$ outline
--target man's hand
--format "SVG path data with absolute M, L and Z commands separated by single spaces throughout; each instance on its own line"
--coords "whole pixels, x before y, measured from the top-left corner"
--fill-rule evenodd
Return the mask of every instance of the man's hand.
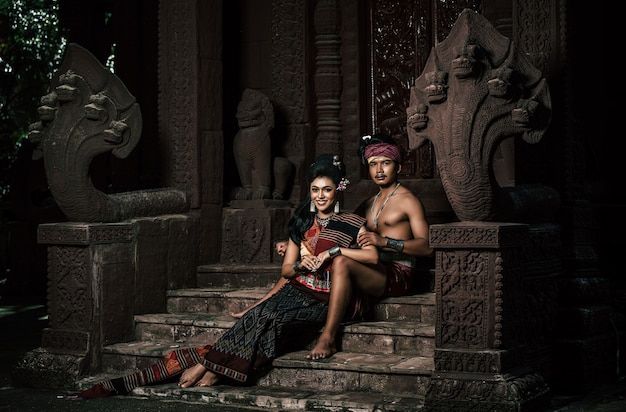
M 275 250 L 278 255 L 282 257 L 284 257 L 287 249 L 288 241 L 284 240 L 279 240 L 281 241 L 276 241 L 275 246 Z
M 385 247 L 387 242 L 386 238 L 382 237 L 376 233 L 368 231 L 363 231 L 357 236 L 357 241 L 360 247 L 363 247 L 372 245 L 378 247 Z

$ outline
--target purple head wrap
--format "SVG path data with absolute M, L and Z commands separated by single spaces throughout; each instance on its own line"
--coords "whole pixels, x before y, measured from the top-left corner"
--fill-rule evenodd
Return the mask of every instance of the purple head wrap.
M 396 145 L 385 143 L 378 143 L 369 145 L 364 148 L 364 157 L 368 160 L 372 157 L 380 156 L 388 158 L 395 161 L 400 164 L 401 160 L 401 154 L 398 146 Z

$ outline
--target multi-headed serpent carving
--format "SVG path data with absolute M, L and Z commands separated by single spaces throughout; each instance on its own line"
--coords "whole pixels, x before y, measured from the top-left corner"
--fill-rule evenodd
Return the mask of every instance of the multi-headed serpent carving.
M 33 158 L 43 158 L 49 186 L 52 194 L 59 207 L 70 220 L 89 222 L 115 222 L 134 217 L 180 212 L 189 208 L 185 192 L 173 189 L 159 189 L 106 195 L 94 187 L 89 174 L 90 165 L 95 157 L 109 151 L 118 158 L 126 158 L 139 142 L 142 130 L 142 119 L 139 106 L 120 79 L 103 66 L 86 50 L 75 44 L 69 44 L 63 63 L 53 78 L 50 93 L 42 97 L 39 112 L 40 121 L 30 126 L 29 139 L 37 146 Z
M 548 86 L 540 71 L 532 66 L 524 54 L 519 52 L 514 45 L 479 14 L 468 9 L 461 14 L 447 39 L 433 48 L 423 71 L 411 89 L 410 105 L 407 109 L 407 125 L 410 148 L 417 148 L 429 139 L 433 144 L 442 183 L 452 207 L 460 220 L 488 221 L 514 219 L 528 213 L 528 209 L 537 209 L 532 203 L 539 202 L 552 206 L 559 201 L 555 190 L 539 185 L 503 189 L 497 184 L 492 167 L 494 154 L 499 144 L 506 138 L 520 135 L 526 143 L 537 143 L 551 122 L 551 102 Z

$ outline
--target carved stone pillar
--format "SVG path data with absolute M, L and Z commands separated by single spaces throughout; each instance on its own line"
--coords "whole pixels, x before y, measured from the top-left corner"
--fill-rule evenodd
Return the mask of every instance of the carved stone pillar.
M 43 332 L 41 347 L 26 354 L 12 373 L 13 380 L 29 387 L 56 388 L 71 387 L 78 377 L 100 372 L 102 346 L 133 340 L 135 314 L 166 311 L 166 290 L 194 286 L 197 263 L 195 252 L 186 246 L 198 241 L 198 219 L 189 215 L 169 215 L 151 218 L 140 218 L 119 223 L 79 223 L 75 222 L 43 224 L 38 227 L 38 243 L 48 245 L 48 326 Z
M 271 48 L 272 58 L 271 65 L 272 75 L 270 100 L 280 116 L 276 117 L 275 136 L 285 136 L 279 147 L 287 158 L 296 168 L 290 199 L 296 205 L 309 188 L 300 186 L 312 157 L 311 136 L 312 132 L 311 105 L 313 101 L 309 70 L 303 70 L 309 63 L 309 55 L 307 46 L 310 42 L 308 29 L 309 14 L 308 10 L 309 2 L 294 0 L 272 0 L 272 43 Z
M 288 236 L 286 230 L 292 212 L 289 201 L 283 201 L 263 199 L 255 200 L 233 200 L 228 208 L 223 209 L 223 217 L 221 262 L 226 264 L 271 263 L 272 257 L 276 255 L 273 251 L 274 242 L 278 240 L 286 240 Z
M 528 226 L 523 224 L 466 221 L 457 223 L 430 226 L 430 243 L 436 250 L 436 331 L 435 366 L 424 410 L 435 411 L 470 410 L 501 411 L 540 410 L 549 405 L 550 391 L 542 376 L 525 364 L 525 316 L 522 309 L 524 295 L 522 283 L 525 251 L 529 242 Z
M 201 263 L 216 262 L 219 257 L 220 237 L 216 236 L 221 221 L 219 215 L 223 202 L 224 138 L 222 127 L 223 116 L 222 20 L 223 0 L 168 0 L 158 2 L 159 12 L 159 34 L 158 65 L 159 83 L 158 122 L 158 136 L 159 152 L 163 156 L 161 168 L 164 186 L 178 189 L 188 193 L 191 210 L 200 210 L 201 239 L 196 244 Z
M 342 154 L 341 135 L 342 127 L 340 114 L 341 108 L 342 77 L 341 72 L 341 60 L 340 11 L 338 2 L 334 0 L 318 0 L 315 10 L 314 24 L 315 28 L 315 44 L 317 51 L 315 58 L 315 73 L 314 82 L 316 98 L 317 128 L 316 154 L 325 153 L 335 153 Z

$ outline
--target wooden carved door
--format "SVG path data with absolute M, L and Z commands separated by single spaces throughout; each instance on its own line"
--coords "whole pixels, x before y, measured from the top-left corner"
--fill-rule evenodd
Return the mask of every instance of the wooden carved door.
M 406 128 L 406 115 L 405 110 L 409 103 L 410 88 L 423 69 L 433 46 L 445 39 L 460 13 L 466 7 L 481 12 L 482 0 L 367 0 L 366 45 L 369 62 L 362 67 L 370 72 L 362 74 L 362 78 L 367 79 L 368 84 L 363 86 L 369 90 L 369 102 L 363 102 L 362 107 L 367 107 L 368 114 L 364 130 L 387 133 L 396 138 L 403 151 L 404 162 L 402 166 L 401 179 L 430 179 L 438 177 L 433 150 L 430 143 L 416 150 L 409 150 Z

